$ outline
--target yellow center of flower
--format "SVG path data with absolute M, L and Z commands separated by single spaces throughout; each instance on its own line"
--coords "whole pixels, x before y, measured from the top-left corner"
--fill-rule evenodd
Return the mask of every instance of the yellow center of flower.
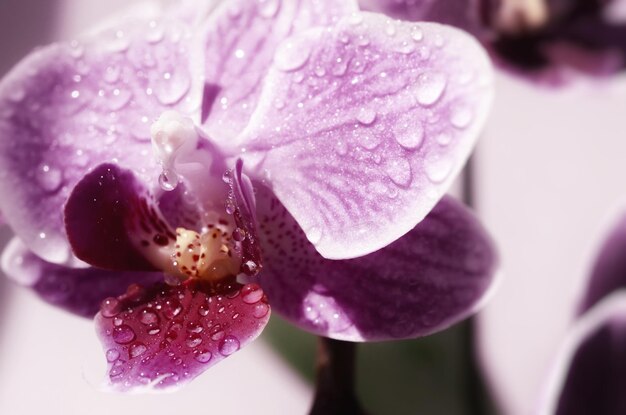
M 239 253 L 235 251 L 231 236 L 216 227 L 201 233 L 179 227 L 176 231 L 176 238 L 175 251 L 172 257 L 173 264 L 181 274 L 190 278 L 198 278 L 213 281 L 217 281 L 230 276 L 236 276 L 239 272 L 241 264 L 241 258 Z

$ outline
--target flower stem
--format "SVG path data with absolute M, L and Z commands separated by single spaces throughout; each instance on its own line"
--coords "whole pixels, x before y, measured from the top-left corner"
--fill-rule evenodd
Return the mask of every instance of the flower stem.
M 310 415 L 366 415 L 357 398 L 355 388 L 355 365 L 357 344 L 326 338 L 320 336 L 318 345 L 316 390 Z
M 476 360 L 477 356 L 475 337 L 477 319 L 475 316 L 467 319 L 462 325 L 462 339 L 463 345 L 462 352 L 462 359 L 464 363 L 466 404 L 467 414 L 472 415 L 482 415 L 490 413 L 486 399 L 487 395 L 484 381 Z M 475 170 L 476 162 L 475 157 L 473 154 L 468 160 L 463 172 L 461 195 L 463 202 L 472 209 L 476 209 L 475 202 L 476 193 L 475 182 Z

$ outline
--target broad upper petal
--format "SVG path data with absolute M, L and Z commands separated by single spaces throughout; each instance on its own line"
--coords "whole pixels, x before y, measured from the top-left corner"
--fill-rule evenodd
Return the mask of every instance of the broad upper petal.
M 230 0 L 223 2 L 211 16 L 206 26 L 206 78 L 205 97 L 203 105 L 203 122 L 208 117 L 205 127 L 211 137 L 225 144 L 243 130 L 256 106 L 261 89 L 261 83 L 271 64 L 276 48 L 281 41 L 293 34 L 313 27 L 329 25 L 341 17 L 357 10 L 356 0 Z
M 93 318 L 99 310 L 100 303 L 106 298 L 123 294 L 131 283 L 137 283 L 147 285 L 162 281 L 163 277 L 162 273 L 144 272 L 115 272 L 90 267 L 86 268 L 70 268 L 44 261 L 27 248 L 18 238 L 14 238 L 3 251 L 2 258 L 2 270 L 10 278 L 20 284 L 29 287 L 47 302 L 75 314 L 85 317 Z
M 270 309 L 262 290 L 255 284 L 242 285 L 234 283 L 221 286 L 208 287 L 193 283 L 175 287 L 163 284 L 145 288 L 134 287 L 124 296 L 106 301 L 96 319 L 97 330 L 103 346 L 108 364 L 108 378 L 112 388 L 121 391 L 171 388 L 181 386 L 190 381 L 205 370 L 234 353 L 258 336 L 269 320 Z
M 419 337 L 441 330 L 461 320 L 475 311 L 493 283 L 497 259 L 490 239 L 478 221 L 467 209 L 451 198 L 443 198 L 427 217 L 404 237 L 379 251 L 357 259 L 335 261 L 323 258 L 308 241 L 298 225 L 276 198 L 266 189 L 261 188 L 258 193 L 260 232 L 264 257 L 264 269 L 260 276 L 261 282 L 275 310 L 300 327 L 316 334 L 351 341 L 367 341 Z
M 324 257 L 334 259 L 353 258 L 373 252 L 401 237 L 419 223 L 443 195 L 466 160 L 484 123 L 492 97 L 492 71 L 488 58 L 478 43 L 465 33 L 453 28 L 437 24 L 397 22 L 374 14 L 360 13 L 343 20 L 333 29 L 316 29 L 286 40 L 276 53 L 273 66 L 266 80 L 259 106 L 238 144 L 247 150 L 242 156 L 255 175 L 270 183 L 274 192 L 304 230 L 310 240 Z
M 197 76 L 193 76 L 191 35 L 185 23 L 164 18 L 122 21 L 78 42 L 52 45 L 34 52 L 15 67 L 0 83 L 0 169 L 3 173 L 0 179 L 0 209 L 17 235 L 40 256 L 52 262 L 60 263 L 68 260 L 69 252 L 62 225 L 62 206 L 72 188 L 85 172 L 102 162 L 115 160 L 121 165 L 134 167 L 139 175 L 156 178 L 159 166 L 152 161 L 149 131 L 150 123 L 166 109 L 174 108 L 183 113 L 191 114 L 199 112 L 201 89 L 192 85 Z

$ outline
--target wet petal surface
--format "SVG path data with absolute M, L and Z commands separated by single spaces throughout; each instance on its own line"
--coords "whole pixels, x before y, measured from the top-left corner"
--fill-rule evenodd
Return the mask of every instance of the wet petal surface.
M 243 157 L 249 168 L 256 168 L 256 175 L 270 183 L 277 196 L 302 227 L 310 240 L 324 257 L 334 259 L 352 258 L 370 253 L 396 240 L 415 226 L 432 208 L 447 189 L 465 161 L 483 125 L 492 96 L 492 72 L 487 56 L 479 45 L 465 33 L 449 27 L 427 23 L 415 24 L 393 21 L 378 15 L 360 13 L 345 19 L 332 30 L 314 30 L 286 40 L 277 52 L 257 110 L 238 144 L 247 149 Z
M 497 261 L 490 239 L 474 216 L 465 208 L 451 198 L 444 198 L 425 219 L 404 237 L 379 251 L 357 259 L 334 261 L 323 258 L 307 240 L 301 229 L 280 203 L 266 190 L 258 190 L 260 233 L 264 256 L 264 271 L 259 278 L 275 310 L 300 327 L 317 334 L 350 341 L 380 340 L 419 337 L 445 328 L 466 317 L 474 311 L 492 283 Z
M 272 61 L 276 49 L 280 42 L 290 35 L 313 27 L 329 25 L 340 17 L 357 10 L 356 0 L 230 0 L 221 4 L 211 17 L 206 35 L 206 79 L 205 98 L 203 106 L 203 121 L 208 117 L 206 126 L 211 137 L 228 144 L 227 140 L 235 137 L 246 125 L 257 104 L 261 88 L 261 83 Z
M 270 311 L 262 290 L 255 284 L 242 285 L 234 283 L 227 285 L 209 287 L 191 284 L 175 287 L 164 285 L 153 286 L 145 290 L 133 286 L 125 296 L 103 303 L 103 308 L 96 318 L 97 329 L 109 364 L 108 375 L 112 387 L 117 390 L 160 389 L 182 386 L 208 368 L 234 353 L 258 336 L 269 320 Z
M 156 178 L 159 169 L 151 156 L 149 128 L 151 123 L 163 110 L 174 108 L 184 113 L 192 113 L 200 109 L 200 91 L 194 96 L 190 63 L 191 47 L 189 30 L 182 23 L 166 20 L 133 20 L 121 22 L 79 42 L 52 45 L 36 51 L 15 67 L 0 83 L 0 169 L 2 173 L 0 189 L 5 196 L 0 199 L 0 207 L 10 225 L 32 250 L 47 260 L 59 263 L 69 260 L 69 252 L 62 225 L 62 206 L 74 185 L 85 172 L 102 162 L 111 161 L 135 168 L 139 175 Z

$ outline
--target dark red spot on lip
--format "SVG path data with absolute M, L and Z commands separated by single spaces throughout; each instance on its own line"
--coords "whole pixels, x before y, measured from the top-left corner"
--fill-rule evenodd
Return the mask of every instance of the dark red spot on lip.
M 201 258 L 200 257 L 199 255 L 193 255 L 193 261 L 197 261 Z
M 168 239 L 165 235 L 161 234 L 156 234 L 153 239 L 154 243 L 155 243 L 160 246 L 166 246 L 168 243 Z

